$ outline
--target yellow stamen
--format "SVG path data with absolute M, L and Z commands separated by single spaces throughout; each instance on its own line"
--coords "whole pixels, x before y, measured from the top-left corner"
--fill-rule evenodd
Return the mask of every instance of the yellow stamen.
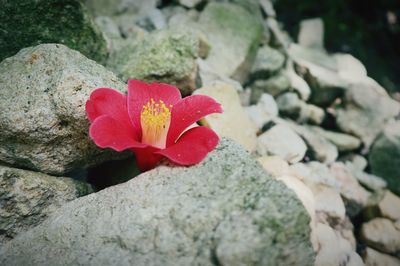
M 145 104 L 142 109 L 141 116 L 142 138 L 142 142 L 162 149 L 165 148 L 167 135 L 170 124 L 171 118 L 171 111 L 172 105 L 169 105 L 169 109 L 161 99 L 157 102 L 151 97 L 150 101 Z

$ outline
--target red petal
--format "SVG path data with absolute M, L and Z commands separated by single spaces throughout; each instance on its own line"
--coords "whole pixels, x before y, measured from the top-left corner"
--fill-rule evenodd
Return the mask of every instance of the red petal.
M 89 131 L 90 136 L 96 144 L 98 146 L 102 148 L 111 148 L 117 151 L 122 151 L 129 148 L 140 147 L 145 147 L 146 145 L 135 140 L 132 128 L 127 126 L 119 121 L 107 115 L 102 115 L 104 116 L 97 117 L 91 125 Z
M 198 163 L 205 158 L 205 156 L 217 146 L 219 142 L 219 138 L 214 131 L 206 127 L 200 126 L 201 127 L 196 127 L 189 130 L 182 135 L 175 144 L 163 150 L 156 152 L 158 154 L 162 155 L 166 157 L 175 163 L 181 165 L 192 165 Z
M 141 129 L 140 120 L 140 115 L 143 107 L 152 97 L 155 101 L 162 100 L 167 106 L 174 105 L 181 99 L 181 95 L 179 89 L 171 85 L 166 84 L 162 83 L 151 83 L 149 84 L 142 81 L 136 80 L 128 80 L 128 109 L 129 115 L 134 126 Z
M 109 116 L 123 124 L 127 127 L 133 127 L 128 113 L 127 106 L 127 99 L 125 95 L 113 89 L 107 88 L 99 88 L 92 92 L 89 99 L 86 103 L 86 110 L 89 120 L 92 122 L 98 117 L 105 115 Z M 138 136 L 139 130 L 134 128 L 130 130 L 133 131 L 134 136 Z
M 142 172 L 149 170 L 153 168 L 159 163 L 163 156 L 153 153 L 158 151 L 161 149 L 152 146 L 148 146 L 144 148 L 134 148 L 133 150 L 136 156 L 136 160 L 139 168 Z
M 220 104 L 216 102 L 213 98 L 207 96 L 201 95 L 193 95 L 183 99 L 176 104 L 172 109 L 171 118 L 171 122 L 167 138 L 167 147 L 174 144 L 176 140 L 179 136 L 187 127 L 196 122 L 205 116 L 212 113 L 222 113 L 222 109 Z

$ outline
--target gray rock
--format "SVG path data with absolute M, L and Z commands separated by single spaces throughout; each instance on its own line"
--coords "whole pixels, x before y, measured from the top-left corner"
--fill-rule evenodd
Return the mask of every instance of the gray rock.
M 289 47 L 292 42 L 292 41 L 288 33 L 283 30 L 281 26 L 278 22 L 274 17 L 268 17 L 266 21 L 267 26 L 271 32 L 272 34 L 272 46 L 276 47 L 282 47 L 285 51 Z
M 310 97 L 311 93 L 311 89 L 307 82 L 301 77 L 296 73 L 294 68 L 293 63 L 290 59 L 288 59 L 286 65 L 285 73 L 289 80 L 291 89 L 292 89 L 299 94 L 300 98 L 305 101 L 307 101 Z
M 350 87 L 346 92 L 344 102 L 344 108 L 338 108 L 336 114 L 336 121 L 338 126 L 342 131 L 359 137 L 367 148 L 371 145 L 374 140 L 382 130 L 384 126 L 389 120 L 394 118 L 400 111 L 400 103 L 397 102 L 389 97 L 388 95 L 376 90 L 371 84 L 364 84 L 360 83 Z
M 64 177 L 55 177 L 40 173 L 2 166 L 0 166 L 0 244 L 15 237 L 18 233 L 23 232 L 39 224 L 53 212 L 65 203 L 92 192 L 90 185 L 79 181 Z
M 271 94 L 272 96 L 276 96 L 290 89 L 290 81 L 286 75 L 282 72 L 266 80 L 257 80 L 251 84 L 251 89 L 252 93 L 251 98 L 251 102 L 256 103 L 257 103 L 262 94 L 265 93 Z
M 98 87 L 110 87 L 124 91 L 126 86 L 115 75 L 93 61 L 89 60 L 78 52 L 70 49 L 63 45 L 51 44 L 44 44 L 38 46 L 24 49 L 14 56 L 3 60 L 0 64 L 0 82 L 2 88 L 0 92 L 0 160 L 19 167 L 37 170 L 47 173 L 58 175 L 97 164 L 103 161 L 119 157 L 117 153 L 98 149 L 88 137 L 88 129 L 89 125 L 85 110 L 85 103 L 91 92 Z
M 245 107 L 245 109 L 247 113 L 251 120 L 252 120 L 259 130 L 261 130 L 264 125 L 270 121 L 271 121 L 271 118 L 276 117 L 278 114 L 278 108 L 276 103 L 274 99 L 271 95 L 264 93 L 257 104 Z
M 322 19 L 320 18 L 312 18 L 314 19 L 310 19 L 302 20 L 300 23 L 300 28 L 298 36 L 298 44 L 304 47 L 318 49 L 323 50 L 324 48 L 324 24 Z
M 6 58 L 14 55 L 21 49 L 26 47 L 33 46 L 43 43 L 61 43 L 71 48 L 79 51 L 86 56 L 100 62 L 105 62 L 107 55 L 107 46 L 103 36 L 91 19 L 85 8 L 79 0 L 71 0 L 67 1 L 59 0 L 17 0 L 13 1 L 2 1 L 0 12 L 0 24 L 2 29 L 0 32 L 0 61 Z
M 396 121 L 395 123 L 391 123 L 386 126 L 381 134 L 374 143 L 369 154 L 369 161 L 372 173 L 381 177 L 386 180 L 388 184 L 388 188 L 400 196 L 400 171 L 399 167 L 400 163 L 400 121 Z M 378 109 L 385 108 L 382 104 Z
M 134 46 L 128 46 L 113 55 L 108 62 L 108 66 L 121 76 L 124 80 L 131 79 L 138 79 L 150 82 L 162 82 L 176 85 L 180 89 L 183 94 L 188 95 L 196 88 L 196 77 L 197 67 L 195 59 L 197 58 L 199 49 L 199 40 L 189 33 L 169 30 L 161 30 L 150 34 Z
M 100 17 L 96 17 L 94 21 L 95 21 L 96 24 L 108 38 L 122 38 L 121 33 L 116 23 L 111 17 L 105 16 L 98 16 Z
M 295 120 L 299 123 L 304 123 L 308 122 L 314 124 L 320 124 L 324 121 L 325 115 L 324 110 L 314 105 L 308 104 L 300 99 L 298 95 L 292 92 L 288 92 L 281 95 L 277 98 L 277 102 L 279 109 L 281 115 L 286 116 L 290 118 Z
M 114 1 L 106 0 L 83 0 L 83 1 L 91 13 L 95 16 L 111 16 L 123 14 L 128 14 L 135 17 L 139 18 L 144 16 L 152 10 L 156 8 L 157 3 L 160 0 L 112 0 Z
M 276 15 L 276 13 L 274 9 L 273 4 L 271 1 L 272 0 L 260 0 L 260 5 L 263 11 L 270 17 L 275 17 Z
M 165 28 L 167 25 L 167 21 L 164 15 L 160 10 L 160 9 L 155 8 L 151 10 L 145 16 L 135 23 L 139 25 L 148 31 L 159 30 Z
M 376 218 L 364 224 L 361 227 L 360 237 L 361 241 L 371 247 L 383 252 L 388 253 L 395 253 L 400 251 L 400 231 L 395 228 L 394 224 L 390 220 L 383 218 Z
M 307 150 L 307 147 L 303 140 L 289 127 L 285 125 L 278 125 L 280 124 L 274 126 L 267 131 L 260 135 L 257 139 L 257 152 L 261 155 L 277 155 L 281 157 L 285 160 L 291 163 L 300 162 L 298 161 L 302 160 Z
M 363 258 L 366 266 L 382 265 L 389 266 L 396 266 L 400 265 L 400 259 L 377 251 L 373 249 L 367 247 L 363 254 Z
M 99 192 L 76 200 L 64 206 L 41 225 L 9 242 L 0 252 L 0 265 L 64 265 L 70 263 L 77 265 L 257 265 L 313 265 L 314 256 L 309 239 L 309 217 L 301 203 L 296 197 L 283 183 L 271 179 L 262 168 L 238 145 L 223 139 L 217 149 L 198 165 L 190 168 L 162 166 L 141 175 L 126 183 L 111 187 Z
M 334 100 L 342 95 L 348 86 L 348 82 L 340 77 L 338 71 L 338 66 L 335 58 L 330 56 L 321 50 L 306 48 L 295 44 L 291 44 L 288 50 L 288 55 L 294 62 L 297 67 L 297 70 L 310 86 L 312 91 L 310 102 L 322 106 L 329 106 Z
M 255 61 L 251 69 L 250 75 L 250 79 L 265 79 L 270 77 L 282 68 L 285 62 L 285 58 L 283 54 L 277 50 L 270 47 L 266 45 L 259 47 L 256 56 Z
M 179 4 L 188 8 L 193 8 L 203 2 L 205 2 L 205 0 L 178 0 Z
M 222 82 L 230 85 L 235 88 L 236 92 L 243 92 L 243 88 L 241 84 L 235 80 L 232 79 L 227 77 L 220 74 L 210 66 L 207 63 L 207 62 L 200 58 L 199 57 L 196 61 L 198 66 L 198 75 L 200 79 L 202 87 L 204 87 L 213 86 L 215 82 Z
M 291 122 L 289 124 L 292 129 L 303 138 L 307 145 L 309 149 L 309 154 L 311 158 L 327 164 L 334 162 L 338 156 L 338 151 L 335 145 L 334 145 L 325 138 L 319 134 L 317 130 L 314 129 L 318 127 L 310 126 L 306 125 L 302 126 Z
M 200 27 L 206 35 L 209 41 L 212 45 L 210 53 L 206 60 L 209 65 L 223 75 L 234 78 L 240 82 L 245 82 L 255 57 L 259 43 L 261 39 L 263 30 L 261 18 L 249 12 L 245 9 L 238 5 L 226 3 L 222 3 L 210 2 L 202 12 L 199 19 Z
M 336 146 L 340 152 L 351 151 L 356 149 L 360 147 L 361 143 L 361 141 L 357 138 L 351 135 L 346 134 L 322 129 L 323 128 L 313 127 L 316 132 L 320 135 L 328 140 Z

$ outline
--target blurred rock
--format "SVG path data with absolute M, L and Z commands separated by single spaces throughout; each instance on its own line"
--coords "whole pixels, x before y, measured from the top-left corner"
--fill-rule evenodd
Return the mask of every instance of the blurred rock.
M 310 98 L 311 90 L 309 86 L 305 80 L 296 73 L 294 69 L 293 63 L 292 61 L 288 59 L 288 61 L 286 65 L 286 69 L 285 71 L 286 75 L 289 80 L 290 86 L 295 92 L 297 92 L 302 100 L 306 101 Z
M 0 61 L 6 58 L 14 55 L 21 49 L 26 47 L 38 45 L 42 43 L 61 43 L 72 49 L 79 51 L 87 57 L 102 63 L 105 63 L 108 54 L 106 42 L 102 34 L 94 23 L 84 7 L 80 1 L 76 0 L 62 1 L 64 0 L 17 0 L 13 1 L 2 1 L 0 12 L 0 24 L 2 29 L 0 32 Z
M 151 11 L 156 8 L 156 6 L 159 0 L 112 0 L 114 1 L 106 0 L 83 0 L 89 11 L 95 16 L 111 16 L 123 14 L 128 14 L 137 18 L 142 17 L 146 15 Z
M 378 266 L 382 265 L 389 266 L 396 266 L 400 265 L 400 260 L 394 257 L 377 251 L 371 248 L 367 247 L 363 253 L 363 258 L 366 266 Z
M 256 15 L 250 13 L 243 8 L 235 4 L 211 2 L 205 8 L 202 12 L 199 19 L 200 27 L 206 35 L 209 41 L 212 45 L 210 53 L 206 60 L 209 65 L 223 75 L 233 78 L 241 83 L 246 80 L 248 74 L 255 57 L 259 43 L 261 39 L 263 29 L 261 22 L 261 18 Z
M 265 79 L 270 77 L 277 72 L 284 66 L 285 58 L 283 54 L 277 50 L 270 47 L 266 45 L 259 47 L 257 52 L 255 60 L 251 69 L 250 75 L 250 79 Z
M 195 59 L 197 58 L 199 49 L 199 40 L 192 35 L 184 32 L 178 32 L 170 30 L 157 31 L 147 36 L 133 47 L 129 46 L 125 47 L 113 55 L 108 62 L 108 66 L 121 76 L 123 80 L 134 79 L 138 79 L 150 82 L 162 82 L 176 85 L 181 91 L 183 95 L 189 95 L 196 87 L 196 83 L 197 67 Z
M 262 156 L 257 159 L 257 160 L 263 167 L 266 171 L 272 175 L 272 177 L 277 178 L 281 176 L 288 175 L 292 174 L 291 173 L 290 171 L 288 162 L 284 160 L 279 156 Z
M 287 124 L 298 134 L 303 138 L 307 145 L 309 149 L 308 153 L 312 159 L 314 159 L 327 164 L 334 162 L 338 156 L 338 151 L 335 145 L 330 142 L 319 134 L 315 129 L 315 127 L 310 126 L 306 125 L 302 126 L 291 122 Z
M 188 8 L 193 8 L 201 3 L 205 2 L 207 0 L 179 0 L 179 4 Z
M 315 186 L 310 186 L 315 198 L 315 208 L 317 217 L 319 222 L 325 223 L 333 226 L 339 223 L 345 219 L 345 207 L 342 199 L 338 191 L 332 188 L 325 185 L 313 185 Z
M 273 4 L 270 0 L 260 0 L 260 5 L 262 9 L 268 17 L 275 17 L 276 15 L 276 13 L 274 9 Z
M 338 74 L 338 68 L 336 60 L 325 53 L 325 52 L 313 49 L 305 48 L 295 44 L 291 44 L 288 50 L 289 57 L 295 62 L 298 70 L 302 75 L 310 86 L 312 91 L 311 103 L 322 106 L 328 106 L 337 98 L 341 96 L 348 85 L 346 81 L 341 78 Z
M 90 185 L 70 178 L 62 177 L 55 177 L 40 173 L 2 166 L 0 164 L 0 243 L 4 243 L 13 238 L 18 234 L 34 227 L 39 224 L 53 212 L 61 206 L 68 202 L 92 192 Z
M 342 131 L 359 137 L 367 148 L 371 145 L 374 140 L 381 131 L 386 122 L 395 117 L 400 111 L 400 103 L 393 100 L 386 94 L 383 94 L 375 89 L 371 84 L 359 83 L 348 88 L 345 95 L 344 104 L 344 108 L 338 108 L 336 114 L 336 121 L 338 126 Z
M 45 44 L 23 49 L 16 55 L 0 62 L 0 83 L 2 87 L 0 94 L 0 160 L 22 168 L 31 169 L 55 175 L 60 175 L 98 164 L 111 158 L 116 159 L 126 155 L 107 150 L 100 150 L 88 136 L 89 122 L 86 115 L 85 104 L 90 94 L 95 88 L 104 87 L 114 88 L 121 91 L 126 91 L 126 86 L 115 75 L 93 61 L 88 59 L 78 52 L 70 49 L 60 44 Z
M 277 97 L 277 103 L 279 107 L 280 114 L 288 117 L 294 120 L 299 123 L 304 123 L 308 122 L 314 124 L 321 124 L 325 116 L 324 110 L 314 105 L 308 104 L 304 101 L 300 100 L 297 94 L 292 92 L 288 92 L 281 95 Z
M 276 19 L 272 17 L 270 17 L 266 19 L 266 23 L 272 34 L 273 39 L 272 42 L 273 44 L 282 48 L 285 50 L 287 49 L 292 41 L 288 33 L 283 30 Z
M 390 220 L 383 218 L 376 218 L 364 224 L 361 227 L 361 233 L 360 237 L 363 242 L 369 246 L 383 252 L 388 253 L 395 253 L 400 251 L 400 231 L 395 228 L 394 224 Z
M 245 107 L 245 109 L 250 119 L 252 120 L 259 130 L 261 130 L 265 124 L 269 122 L 272 118 L 277 116 L 278 114 L 278 108 L 276 103 L 274 99 L 271 95 L 264 93 L 261 97 L 256 105 L 253 105 Z
M 340 192 L 343 198 L 346 208 L 346 212 L 350 217 L 354 217 L 356 215 L 366 206 L 370 193 L 361 186 L 351 172 L 343 163 L 339 162 L 335 162 L 330 165 L 330 170 L 335 178 L 339 185 Z
M 282 72 L 266 80 L 257 80 L 250 85 L 252 90 L 251 101 L 253 103 L 257 103 L 262 94 L 265 93 L 271 94 L 272 96 L 276 96 L 290 89 L 290 81 L 286 75 Z
M 376 140 L 373 145 L 369 154 L 369 161 L 372 173 L 381 177 L 387 181 L 388 187 L 389 189 L 398 195 L 400 195 L 400 170 L 398 166 L 400 165 L 400 121 L 393 122 L 395 123 L 390 123 L 384 128 L 382 133 Z M 378 105 L 381 107 L 377 109 L 385 109 L 384 105 Z
M 390 219 L 395 222 L 395 221 L 400 220 L 400 197 L 397 196 L 388 190 L 386 190 L 383 198 L 379 203 L 378 205 L 380 212 L 382 216 L 387 218 Z
M 257 152 L 261 155 L 277 155 L 281 157 L 290 163 L 298 162 L 303 159 L 307 149 L 307 147 L 303 140 L 290 128 L 284 125 L 275 125 L 267 131 L 260 135 L 257 139 Z
M 314 131 L 315 131 L 320 135 L 332 143 L 337 147 L 338 151 L 342 152 L 351 151 L 356 149 L 360 147 L 361 143 L 361 141 L 357 138 L 351 135 L 346 134 L 342 133 L 325 130 L 321 128 L 317 127 L 312 127 Z
M 300 23 L 300 28 L 298 36 L 298 44 L 304 47 L 318 49 L 323 50 L 324 48 L 324 24 L 322 19 L 320 18 L 312 18 L 314 19 L 310 19 L 302 20 Z
M 42 224 L 11 241 L 0 250 L 0 265 L 64 265 L 74 261 L 81 265 L 216 265 L 312 265 L 314 256 L 310 241 L 309 216 L 296 195 L 281 182 L 274 180 L 251 158 L 247 152 L 234 142 L 222 139 L 220 145 L 199 164 L 190 168 L 162 166 L 141 175 L 127 182 L 78 199 L 64 206 Z
M 207 88 L 202 88 L 195 91 L 194 94 L 206 95 L 213 98 L 222 105 L 223 113 L 221 114 L 211 114 L 201 120 L 201 122 L 215 131 L 219 136 L 231 138 L 241 144 L 249 151 L 254 151 L 256 147 L 256 135 L 257 129 L 254 123 L 249 118 L 240 104 L 239 96 L 234 87 L 229 84 L 222 82 L 216 82 L 211 86 L 207 86 Z
M 319 248 L 314 265 L 319 266 L 325 266 L 344 265 L 353 266 L 364 265 L 361 259 L 357 253 L 353 251 L 351 245 L 348 241 L 344 239 L 336 232 L 332 228 L 327 225 L 320 223 L 318 223 L 316 227 L 316 235 L 318 240 Z
M 244 90 L 243 89 L 240 83 L 234 80 L 220 74 L 215 70 L 210 67 L 203 59 L 198 58 L 196 61 L 198 66 L 198 74 L 201 81 L 201 83 L 202 87 L 206 87 L 211 86 L 217 81 L 223 82 L 228 84 L 234 87 L 237 92 L 241 92 Z
M 167 21 L 164 15 L 159 9 L 155 8 L 151 10 L 146 14 L 146 15 L 136 21 L 136 24 L 150 32 L 150 31 L 159 30 L 165 28 L 167 25 Z
M 333 55 L 333 56 L 336 61 L 338 70 L 338 75 L 343 79 L 351 83 L 354 83 L 363 82 L 367 80 L 367 71 L 363 64 L 357 59 L 353 56 L 349 54 L 339 53 L 337 53 Z

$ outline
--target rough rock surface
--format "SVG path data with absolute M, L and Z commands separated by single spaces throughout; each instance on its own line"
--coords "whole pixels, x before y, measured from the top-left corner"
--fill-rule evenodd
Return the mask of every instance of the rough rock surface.
M 98 87 L 110 87 L 123 91 L 126 86 L 113 74 L 100 65 L 63 45 L 47 44 L 21 50 L 18 54 L 0 62 L 0 160 L 19 167 L 31 169 L 57 175 L 61 175 L 70 171 L 96 164 L 118 154 L 107 151 L 102 151 L 95 146 L 88 136 L 88 122 L 85 111 L 85 103 L 91 91 Z
M 221 3 L 211 2 L 205 8 L 201 14 L 199 20 L 200 27 L 203 30 L 212 46 L 209 55 L 206 60 L 209 65 L 225 76 L 232 77 L 242 83 L 246 78 L 256 54 L 259 43 L 262 33 L 262 21 L 258 16 L 249 12 L 245 9 L 238 5 L 227 3 Z
M 0 11 L 0 23 L 2 30 L 0 30 L 0 61 L 7 57 L 14 55 L 22 48 L 33 46 L 43 43 L 62 43 L 73 49 L 77 50 L 88 57 L 97 61 L 104 62 L 107 56 L 107 49 L 105 39 L 91 19 L 81 2 L 77 0 L 15 0 L 13 1 L 2 1 Z
M 389 266 L 396 266 L 400 265 L 400 259 L 398 259 L 389 255 L 382 253 L 379 252 L 373 249 L 367 247 L 365 251 L 364 250 L 363 258 L 366 266 L 378 266 L 382 265 Z
M 107 0 L 82 0 L 88 8 L 91 14 L 95 16 L 112 16 L 125 13 L 125 14 L 134 15 L 134 17 L 139 18 L 147 14 L 152 10 L 155 10 L 158 0 L 115 0 L 111 1 Z
M 63 207 L 41 225 L 11 241 L 0 250 L 0 264 L 5 265 L 63 265 L 70 263 L 77 265 L 257 265 L 313 265 L 314 256 L 309 239 L 309 216 L 299 200 L 283 183 L 271 179 L 262 168 L 238 145 L 231 141 L 223 139 L 217 149 L 213 152 L 199 165 L 188 168 L 163 166 L 143 174 L 126 183 L 111 187 L 99 192 L 73 201 Z
M 255 61 L 251 69 L 251 79 L 262 79 L 267 78 L 274 74 L 280 69 L 281 69 L 285 61 L 284 55 L 277 50 L 265 45 L 259 48 L 256 55 Z
M 364 84 L 360 83 L 349 88 L 346 92 L 344 102 L 344 108 L 339 108 L 337 111 L 336 121 L 339 127 L 342 131 L 359 137 L 363 142 L 366 147 L 369 147 L 377 136 L 381 131 L 386 122 L 395 117 L 400 111 L 400 103 L 399 103 L 392 99 L 385 93 L 380 92 L 370 84 Z
M 285 160 L 291 163 L 300 162 L 298 161 L 302 160 L 307 150 L 307 147 L 303 140 L 290 128 L 284 125 L 275 125 L 267 131 L 262 134 L 258 137 L 257 146 L 257 152 L 261 155 L 277 155 L 281 157 Z
M 13 168 L 2 166 L 0 164 L 0 243 L 4 242 L 11 239 L 17 234 L 25 231 L 37 225 L 53 212 L 65 203 L 87 194 L 91 192 L 91 187 L 83 182 L 64 177 L 55 177 L 44 174 Z
M 379 176 L 383 178 L 387 181 L 388 187 L 392 191 L 400 196 L 400 167 L 399 169 L 400 161 L 400 121 L 396 121 L 398 122 L 388 124 L 384 129 L 381 135 L 377 138 L 372 147 L 369 156 L 369 161 L 371 168 L 372 173 Z
M 400 231 L 395 228 L 394 224 L 390 220 L 383 218 L 376 218 L 363 224 L 361 228 L 361 235 L 360 237 L 363 242 L 369 246 L 386 253 L 398 253 L 400 250 Z
M 183 94 L 188 95 L 196 88 L 196 75 L 197 67 L 195 59 L 198 57 L 199 45 L 199 40 L 189 33 L 167 30 L 161 30 L 150 34 L 135 45 L 130 45 L 126 46 L 119 51 L 113 54 L 108 63 L 108 66 L 117 73 L 125 80 L 130 79 L 138 79 L 150 82 L 161 82 L 173 84 L 179 88 Z

